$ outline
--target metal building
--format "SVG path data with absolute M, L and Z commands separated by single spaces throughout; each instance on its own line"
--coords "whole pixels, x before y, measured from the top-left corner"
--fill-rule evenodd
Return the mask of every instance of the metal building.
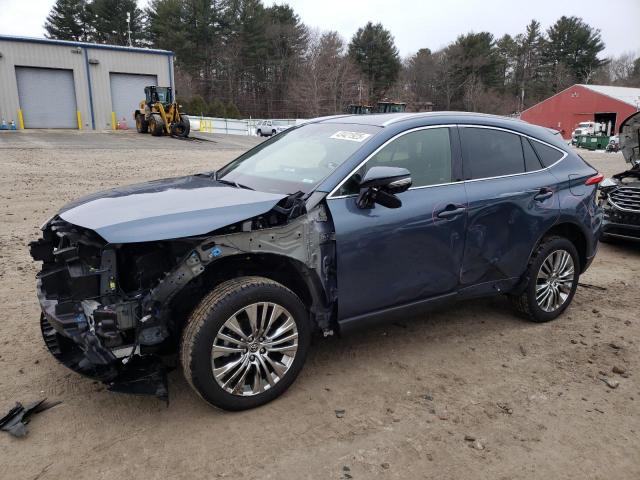
M 640 110 L 640 88 L 580 84 L 576 84 L 523 111 L 520 118 L 528 122 L 558 130 L 566 140 L 571 138 L 571 133 L 579 123 L 588 121 L 606 124 L 611 134 L 617 134 L 622 121 L 636 111 Z
M 131 114 L 144 96 L 143 87 L 154 84 L 173 87 L 174 80 L 173 65 L 173 52 L 161 50 L 43 39 L 16 37 L 0 35 L 0 116 L 8 123 L 13 119 L 20 128 L 44 128 L 105 129 L 115 128 L 118 121 L 125 119 L 130 129 L 136 126 Z

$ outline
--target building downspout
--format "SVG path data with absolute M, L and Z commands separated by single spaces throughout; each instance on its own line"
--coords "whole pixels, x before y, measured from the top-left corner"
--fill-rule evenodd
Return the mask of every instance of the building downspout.
M 83 48 L 86 71 L 88 86 L 89 100 L 91 117 L 92 129 L 94 130 L 96 129 L 95 125 L 94 110 L 92 94 L 92 86 L 90 69 L 88 59 L 88 48 Z
M 172 63 L 173 57 L 172 55 L 167 55 L 168 64 L 169 84 L 172 90 L 174 97 L 174 101 L 176 98 L 176 93 L 173 87 L 174 87 L 173 74 L 173 67 Z

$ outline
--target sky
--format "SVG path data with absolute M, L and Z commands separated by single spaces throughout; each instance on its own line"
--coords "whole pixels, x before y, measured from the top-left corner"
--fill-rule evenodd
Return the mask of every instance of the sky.
M 289 3 L 308 26 L 322 30 L 336 30 L 347 40 L 368 21 L 381 22 L 394 35 L 397 46 L 402 56 L 407 56 L 425 47 L 435 51 L 455 40 L 458 35 L 469 32 L 488 31 L 499 37 L 506 33 L 513 35 L 522 32 L 531 19 L 536 18 L 545 29 L 562 15 L 582 17 L 588 24 L 599 29 L 606 46 L 603 56 L 616 56 L 629 51 L 640 55 L 640 0 L 446 0 L 263 0 L 266 5 Z M 43 23 L 55 0 L 0 0 L 0 34 L 39 37 L 44 37 Z M 145 6 L 149 0 L 138 0 L 139 6 Z

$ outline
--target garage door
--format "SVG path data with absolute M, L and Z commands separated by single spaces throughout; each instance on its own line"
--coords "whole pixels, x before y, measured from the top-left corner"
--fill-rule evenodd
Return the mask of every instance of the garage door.
M 150 75 L 111 73 L 110 80 L 112 107 L 118 121 L 125 119 L 129 128 L 135 128 L 135 123 L 133 116 L 133 112 L 138 108 L 140 101 L 145 98 L 144 89 L 146 86 L 157 85 L 157 77 Z
M 25 128 L 69 128 L 78 129 L 76 100 L 73 71 L 69 70 L 23 67 L 16 67 L 16 76 L 18 88 L 20 106 L 23 112 Z

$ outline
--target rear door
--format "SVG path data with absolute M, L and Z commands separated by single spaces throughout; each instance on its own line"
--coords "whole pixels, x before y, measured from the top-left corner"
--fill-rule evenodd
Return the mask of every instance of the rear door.
M 519 277 L 525 271 L 531 251 L 541 235 L 553 225 L 559 214 L 559 203 L 556 189 L 557 179 L 541 164 L 532 147 L 528 138 L 512 132 L 492 127 L 460 126 L 466 192 L 468 199 L 468 222 L 461 279 L 463 287 Z
M 430 298 L 455 291 L 459 284 L 466 220 L 464 182 L 451 180 L 461 178 L 458 144 L 454 142 L 455 128 L 431 127 L 403 133 L 389 141 L 375 153 L 327 199 L 336 232 L 338 292 L 338 318 L 343 320 L 390 307 Z M 370 209 L 357 208 L 358 181 L 371 166 L 394 166 L 409 169 L 414 183 L 409 190 L 398 195 L 402 202 L 401 208 L 391 209 L 378 205 Z

